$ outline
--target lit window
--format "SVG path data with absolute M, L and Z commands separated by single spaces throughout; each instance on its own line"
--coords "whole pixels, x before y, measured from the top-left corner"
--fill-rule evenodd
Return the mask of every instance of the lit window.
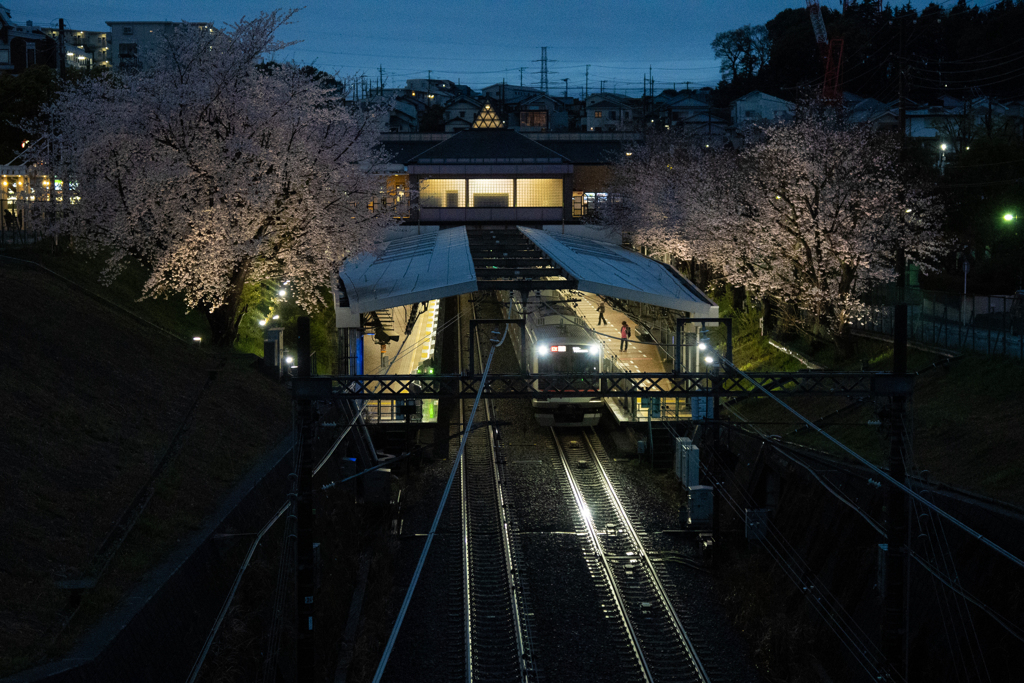
M 513 179 L 469 179 L 470 208 L 505 208 L 513 206 L 514 183 Z
M 597 118 L 602 118 L 603 116 L 603 112 L 601 111 L 595 111 L 594 113 L 594 117 Z
M 420 194 L 419 199 L 421 207 L 434 208 L 466 208 L 465 181 L 461 179 L 421 179 L 419 183 Z
M 561 179 L 555 178 L 545 178 L 535 179 L 517 179 L 516 184 L 516 207 L 563 207 L 563 184 Z
M 546 128 L 548 124 L 548 111 L 525 111 L 520 113 L 520 126 L 525 127 L 529 127 Z

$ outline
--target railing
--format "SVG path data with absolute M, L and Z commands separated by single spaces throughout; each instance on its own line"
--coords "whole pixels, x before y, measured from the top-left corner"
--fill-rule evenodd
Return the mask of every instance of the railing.
M 971 296 L 932 291 L 921 291 L 915 302 L 908 306 L 908 339 L 931 345 L 954 349 L 962 349 L 991 354 L 1000 354 L 1024 360 L 1024 295 L 1002 296 Z M 862 317 L 853 323 L 853 328 L 889 335 L 893 332 L 893 305 L 870 306 Z
M 751 395 L 759 393 L 762 387 L 779 394 L 823 394 L 855 397 L 864 396 L 906 395 L 912 386 L 912 378 L 876 372 L 832 372 L 746 373 L 742 376 L 734 371 L 725 370 L 717 374 L 707 373 L 574 373 L 525 375 L 491 374 L 484 378 L 478 375 L 448 375 L 326 376 L 293 380 L 293 391 L 297 400 L 326 400 L 334 398 L 403 399 L 475 398 L 481 387 L 488 398 L 523 398 L 578 397 L 583 390 L 607 397 L 678 398 Z M 542 392 L 536 388 L 538 382 L 546 388 Z
M 364 415 L 367 422 L 375 423 L 398 422 L 405 422 L 407 418 L 413 423 L 432 423 L 437 421 L 437 399 L 367 399 Z

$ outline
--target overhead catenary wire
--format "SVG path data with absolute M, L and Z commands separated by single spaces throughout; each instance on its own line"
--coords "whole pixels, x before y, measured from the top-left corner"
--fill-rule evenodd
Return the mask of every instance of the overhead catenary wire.
M 894 478 L 886 471 L 866 459 L 836 439 L 784 402 L 771 391 L 753 379 L 730 361 L 719 355 L 721 361 L 764 394 L 795 416 L 813 430 L 872 471 L 887 482 L 924 506 L 938 514 L 973 538 L 996 552 L 1020 568 L 1024 569 L 1024 561 L 975 530 Z
M 373 679 L 373 683 L 379 683 L 382 677 L 413 595 L 442 515 L 456 475 L 459 471 L 459 467 L 483 393 L 490 368 L 495 352 L 505 341 L 508 335 L 510 325 L 506 323 L 504 332 L 500 340 L 491 349 L 484 368 L 479 388 L 476 396 L 447 482 L 413 576 Z M 509 305 L 509 316 L 511 316 L 512 305 Z

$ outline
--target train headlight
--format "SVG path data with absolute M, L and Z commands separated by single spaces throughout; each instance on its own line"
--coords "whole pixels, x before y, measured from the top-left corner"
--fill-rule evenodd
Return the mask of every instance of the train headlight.
M 542 355 L 540 356 L 547 355 L 549 352 L 547 346 L 539 346 L 538 345 L 537 350 L 538 355 Z
M 590 346 L 589 349 L 589 353 L 591 354 L 595 354 L 599 353 L 600 349 L 600 347 L 595 345 L 596 346 Z

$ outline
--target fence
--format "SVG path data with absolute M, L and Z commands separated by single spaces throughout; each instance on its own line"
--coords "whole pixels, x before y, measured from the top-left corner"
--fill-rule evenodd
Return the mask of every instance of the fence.
M 908 308 L 908 336 L 910 340 L 941 347 L 976 351 L 981 353 L 1005 355 L 1024 360 L 1024 293 L 1007 296 L 975 296 L 925 290 L 919 290 L 920 295 L 910 297 Z M 893 333 L 893 305 L 876 305 L 868 308 L 864 315 L 853 323 L 853 328 L 890 335 Z

